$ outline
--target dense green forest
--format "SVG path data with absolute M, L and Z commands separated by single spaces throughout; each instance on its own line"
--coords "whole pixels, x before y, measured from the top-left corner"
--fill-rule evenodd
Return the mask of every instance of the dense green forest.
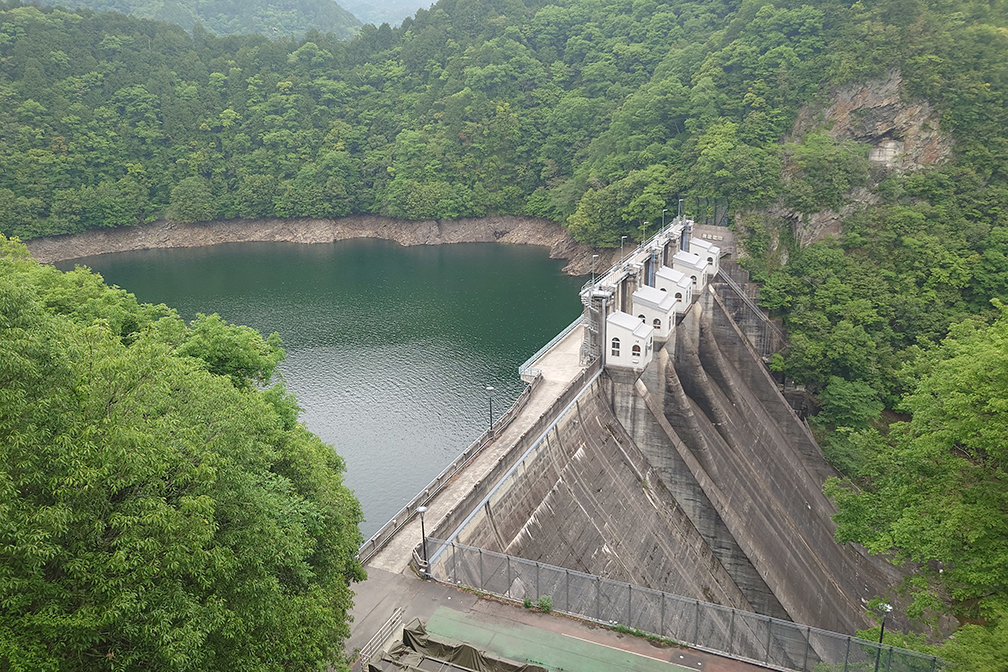
M 688 214 L 705 220 L 712 205 L 728 211 L 747 252 L 746 265 L 763 285 L 761 302 L 784 320 L 791 344 L 771 365 L 814 392 L 823 406 L 814 424 L 830 459 L 848 479 L 829 486 L 841 507 L 840 535 L 919 566 L 908 586 L 917 616 L 951 611 L 964 626 L 940 653 L 972 670 L 1008 670 L 1008 508 L 1003 439 L 974 440 L 1005 413 L 1004 323 L 998 298 L 1008 303 L 1008 4 L 1003 0 L 674 0 L 443 0 L 396 28 L 367 26 L 350 42 L 316 31 L 297 39 L 213 35 L 137 18 L 0 3 L 0 232 L 25 238 L 156 220 L 204 221 L 222 218 L 327 217 L 373 212 L 408 220 L 522 213 L 565 223 L 577 239 L 604 247 L 641 236 L 641 226 L 684 197 Z M 868 161 L 868 146 L 831 136 L 827 124 L 795 130 L 800 111 L 824 107 L 838 88 L 888 77 L 898 72 L 903 100 L 928 100 L 953 149 L 951 161 L 919 170 L 888 171 Z M 801 246 L 796 231 L 807 217 L 824 209 L 845 213 L 838 235 Z M 988 356 L 986 367 L 964 367 L 963 351 Z M 925 511 L 936 527 L 916 529 L 907 516 Z M 861 207 L 850 200 L 858 189 L 871 195 Z M 987 403 L 968 398 L 974 389 L 987 390 Z M 931 477 L 937 489 L 917 487 Z
M 352 595 L 347 584 L 364 576 L 356 557 L 361 507 L 342 481 L 343 460 L 298 422 L 298 407 L 280 384 L 264 388 L 283 354 L 275 334 L 265 341 L 257 332 L 202 315 L 188 327 L 171 308 L 144 304 L 83 268 L 65 274 L 32 260 L 23 245 L 0 237 L 0 587 L 0 669 L 17 671 L 118 669 L 201 670 L 316 670 L 342 659 Z
M 331 0 L 39 0 L 39 4 L 76 8 L 85 8 L 100 12 L 119 12 L 146 19 L 152 19 L 177 24 L 188 30 L 192 29 L 197 23 L 212 34 L 223 35 L 256 33 L 270 37 L 289 36 L 301 37 L 310 30 L 333 34 L 344 39 L 354 37 L 362 23 L 355 16 Z

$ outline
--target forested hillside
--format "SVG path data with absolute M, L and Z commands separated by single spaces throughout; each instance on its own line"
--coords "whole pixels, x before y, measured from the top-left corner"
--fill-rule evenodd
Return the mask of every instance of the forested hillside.
M 210 32 L 217 35 L 258 33 L 269 37 L 284 36 L 301 36 L 313 29 L 323 33 L 332 33 L 344 39 L 352 38 L 360 28 L 361 22 L 355 16 L 332 0 L 39 0 L 39 4 L 76 8 L 81 7 L 100 12 L 119 12 L 146 19 L 151 19 L 178 24 L 189 31 L 197 23 Z
M 938 392 L 929 371 L 946 372 L 962 347 L 1003 349 L 997 299 L 1008 299 L 1008 4 L 1003 0 L 743 0 L 444 0 L 396 28 L 366 26 L 352 42 L 310 31 L 303 39 L 213 35 L 135 18 L 0 3 L 0 231 L 23 238 L 154 220 L 201 221 L 223 218 L 327 217 L 366 212 L 413 219 L 523 213 L 564 222 L 578 240 L 613 247 L 684 197 L 688 214 L 703 219 L 726 210 L 746 248 L 748 267 L 763 284 L 762 303 L 783 318 L 792 345 L 772 365 L 816 394 L 824 409 L 813 422 L 832 462 L 850 479 L 850 497 L 835 489 L 845 515 L 860 511 L 871 526 L 842 525 L 844 536 L 921 563 L 913 584 L 918 606 L 950 610 L 967 625 L 959 637 L 994 662 L 965 668 L 1004 671 L 1008 641 L 1008 507 L 1002 438 L 976 443 L 967 433 L 1003 414 L 1004 386 L 975 377 L 1005 375 L 1000 369 L 968 369 L 957 387 Z M 844 137 L 818 115 L 841 89 L 897 80 L 903 102 L 925 101 L 934 115 L 920 122 L 952 149 L 929 164 L 890 169 L 869 159 L 869 139 Z M 930 446 L 974 466 L 968 481 L 942 481 L 969 511 L 898 479 L 960 474 L 963 462 L 939 459 L 927 475 L 896 468 L 903 455 L 924 455 L 913 436 L 944 436 Z M 903 511 L 960 512 L 931 537 L 957 543 L 918 544 Z M 833 235 L 804 237 L 805 226 L 825 211 L 839 221 Z M 921 418 L 924 390 L 946 396 L 951 410 Z M 991 403 L 955 406 L 961 395 L 972 389 L 991 389 Z M 946 426 L 956 412 L 973 421 L 966 429 Z M 968 319 L 975 332 L 953 332 L 949 328 Z M 945 572 L 945 566 L 982 567 L 982 571 Z M 894 139 L 883 129 L 870 142 Z M 911 422 L 888 433 L 891 420 Z
M 298 422 L 298 408 L 280 383 L 265 388 L 283 354 L 276 334 L 265 340 L 255 331 L 201 315 L 188 327 L 171 308 L 144 304 L 83 268 L 65 274 L 30 259 L 24 246 L 0 237 L 0 587 L 0 669 L 13 671 L 121 669 L 194 670 L 318 670 L 331 663 L 344 670 L 342 640 L 349 635 L 350 581 L 365 578 L 355 555 L 360 541 L 361 506 L 342 482 L 342 458 Z

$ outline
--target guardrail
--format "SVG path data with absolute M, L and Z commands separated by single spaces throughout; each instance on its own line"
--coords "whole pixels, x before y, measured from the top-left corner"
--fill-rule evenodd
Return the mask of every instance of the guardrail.
M 594 282 L 596 284 L 600 283 L 617 268 L 621 266 L 636 255 L 644 251 L 657 239 L 674 226 L 680 223 L 679 218 L 676 218 L 668 222 L 664 227 L 660 227 L 651 237 L 639 242 L 636 247 L 627 254 L 622 254 L 618 262 L 596 275 Z M 579 295 L 581 294 L 593 284 L 593 280 L 589 278 L 582 286 L 579 291 Z M 681 223 L 685 223 L 685 218 Z
M 517 415 L 528 401 L 532 393 L 541 381 L 541 374 L 534 377 L 507 411 L 498 418 L 491 429 L 485 432 L 469 446 L 391 519 L 360 546 L 357 556 L 359 561 L 363 566 L 404 526 L 416 515 L 417 507 L 425 505 L 431 500 L 495 438 Z
M 520 366 L 518 370 L 520 377 L 527 374 L 534 375 L 539 369 L 531 369 L 531 366 L 548 351 L 554 347 L 557 343 L 568 335 L 575 329 L 583 323 L 585 315 L 581 314 L 575 320 L 535 353 Z

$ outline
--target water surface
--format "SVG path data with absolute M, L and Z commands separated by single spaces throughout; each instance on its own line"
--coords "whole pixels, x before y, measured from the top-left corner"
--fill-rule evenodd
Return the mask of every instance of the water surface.
M 389 519 L 488 426 L 489 402 L 485 387 L 492 384 L 495 416 L 510 405 L 524 387 L 516 367 L 579 315 L 578 291 L 582 280 L 561 274 L 562 262 L 549 259 L 547 248 L 490 244 L 464 244 L 406 248 L 381 240 L 351 240 L 331 244 L 243 243 L 201 248 L 132 251 L 60 263 L 61 269 L 85 264 L 145 302 L 167 303 L 189 321 L 198 313 L 218 313 L 227 320 L 281 336 L 288 357 L 279 367 L 288 388 L 297 396 L 307 427 L 334 446 L 347 463 L 346 481 L 361 500 L 366 520 L 360 528 L 366 538 Z

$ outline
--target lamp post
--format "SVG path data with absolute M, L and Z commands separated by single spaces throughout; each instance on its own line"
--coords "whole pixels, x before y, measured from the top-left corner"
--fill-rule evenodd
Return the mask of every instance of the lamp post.
M 492 397 L 492 394 L 494 390 L 494 387 L 489 385 L 485 388 L 488 394 L 489 406 L 489 424 L 488 435 L 492 435 L 493 429 Z
M 677 217 L 680 218 L 682 217 L 683 202 L 684 198 L 679 198 L 678 201 L 678 212 Z
M 600 256 L 597 254 L 593 254 L 592 257 L 592 285 L 594 290 L 595 280 L 595 263 L 596 259 Z
M 647 240 L 646 235 L 646 230 L 649 223 L 650 222 L 644 221 L 643 223 L 642 244 L 643 245 L 646 241 Z
M 665 228 L 665 216 L 667 209 L 663 208 L 662 213 L 662 229 L 664 232 Z
M 879 606 L 883 611 L 883 616 L 881 626 L 879 641 L 875 666 L 875 672 L 878 672 L 885 626 L 885 622 L 887 614 L 892 611 L 892 606 L 887 603 L 883 603 Z
M 621 262 L 623 261 L 624 257 L 624 245 L 625 241 L 628 236 L 626 235 L 622 235 L 621 238 Z
M 424 514 L 427 510 L 427 506 L 420 506 L 416 509 L 421 518 L 421 523 L 422 543 L 424 559 L 424 578 L 430 577 L 429 570 L 429 565 L 425 532 L 424 519 Z

